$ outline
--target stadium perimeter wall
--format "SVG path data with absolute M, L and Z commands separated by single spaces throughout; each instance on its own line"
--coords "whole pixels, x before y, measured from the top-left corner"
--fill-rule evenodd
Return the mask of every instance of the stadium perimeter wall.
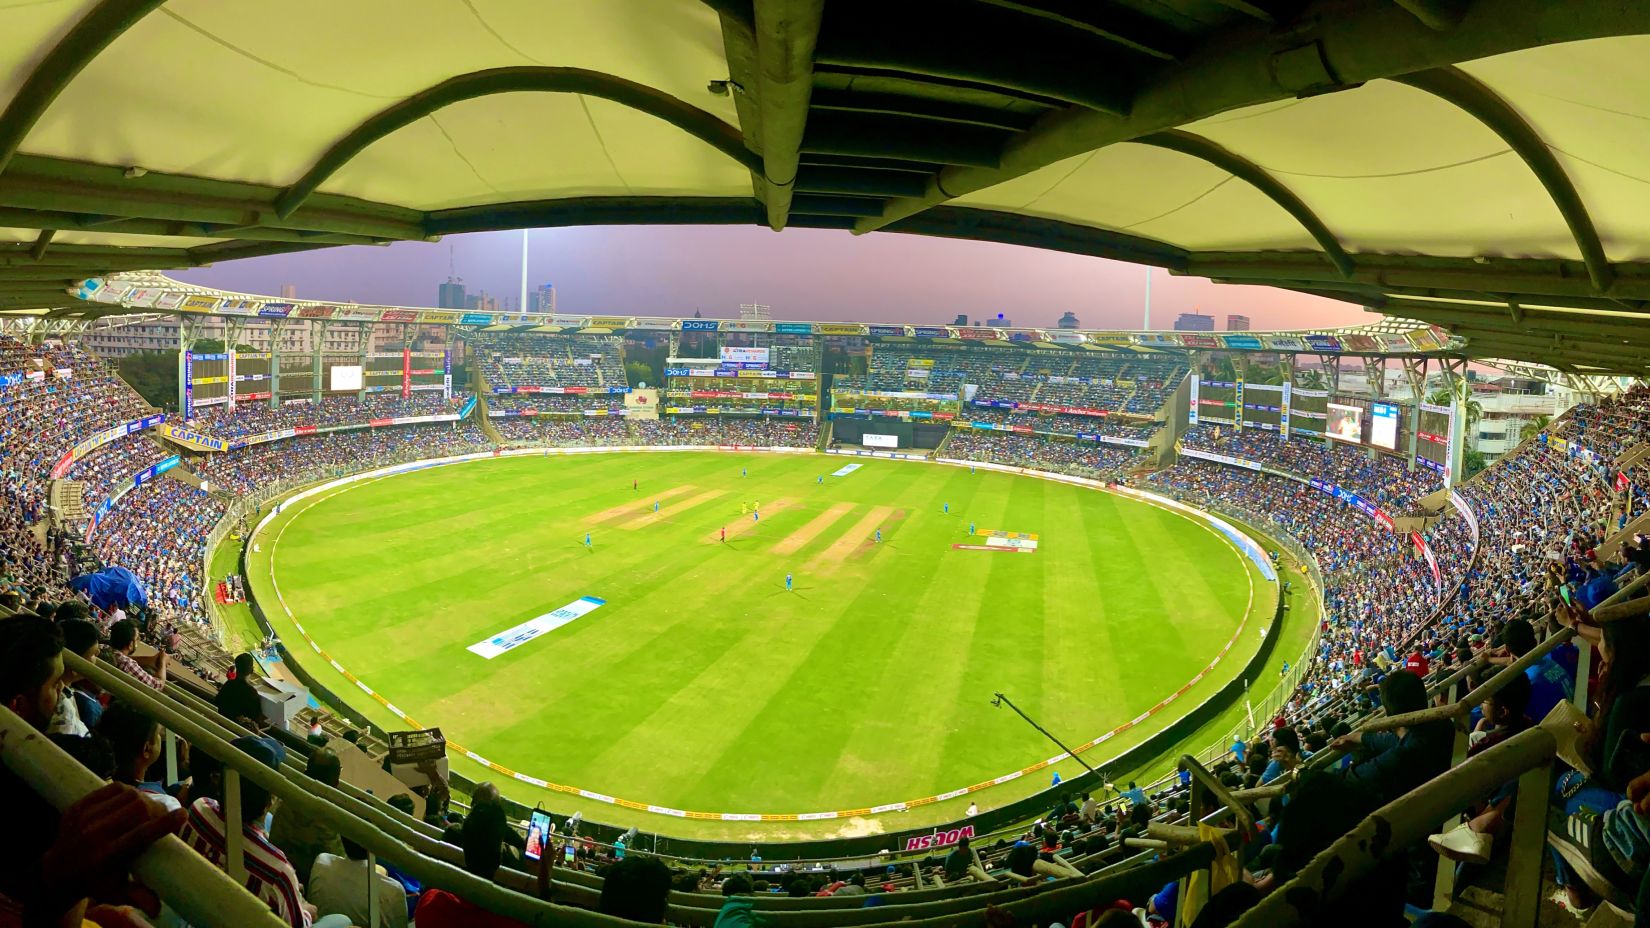
M 1085 772 L 1006 804 L 952 823 L 858 836 L 762 841 L 767 860 L 870 857 L 903 851 L 908 840 L 971 826 L 978 835 L 1033 819 L 1047 810 L 1061 793 L 1104 790 L 1097 776 Z M 1133 746 L 1104 760 L 1096 769 L 1131 770 L 1159 756 L 1185 740 L 1245 695 L 1249 683 L 1275 651 L 1285 600 L 1277 596 L 1260 645 L 1235 676 L 1191 710 Z M 238 561 L 243 576 L 249 576 L 247 554 L 264 525 L 293 501 L 357 480 L 495 457 L 628 452 L 723 451 L 794 453 L 814 453 L 811 449 L 738 446 L 624 446 L 592 448 L 519 449 L 463 455 L 395 465 L 323 482 L 296 491 L 267 510 L 254 529 L 241 540 Z M 742 860 L 748 857 L 752 839 L 743 836 L 729 840 L 693 839 L 643 831 L 650 841 L 632 841 L 632 846 L 663 854 L 704 859 Z M 308 688 L 317 700 L 382 740 L 387 731 L 310 673 L 284 640 L 278 638 L 277 648 L 287 668 Z M 1000 471 L 1099 488 L 1104 482 L 1062 474 L 993 464 L 939 459 L 937 463 Z M 1254 555 L 1234 539 L 1231 525 L 1221 529 L 1210 514 L 1157 495 L 1129 489 L 1130 497 L 1200 514 L 1252 560 Z M 626 833 L 629 828 L 605 824 L 586 815 L 580 832 L 607 843 Z M 256 596 L 249 596 L 248 606 L 263 635 L 277 634 Z M 885 452 L 854 451 L 836 453 L 912 461 L 928 460 L 920 456 Z M 525 820 L 533 808 L 505 796 L 511 816 Z M 479 783 L 454 770 L 452 779 L 459 792 L 471 792 Z M 578 808 L 551 809 L 552 814 L 565 818 L 589 805 L 581 802 Z M 547 796 L 553 803 L 558 793 Z

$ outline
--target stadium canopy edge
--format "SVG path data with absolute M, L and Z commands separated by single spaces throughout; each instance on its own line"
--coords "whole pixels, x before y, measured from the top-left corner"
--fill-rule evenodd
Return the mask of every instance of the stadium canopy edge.
M 232 0 L 178 9 L 157 0 L 78 0 L 10 7 L 0 17 L 0 221 L 0 313 L 41 309 L 82 317 L 126 308 L 88 299 L 82 281 L 345 245 L 423 241 L 463 232 L 592 224 L 740 224 L 959 237 L 1111 257 L 1228 282 L 1289 287 L 1447 329 L 1470 354 L 1643 376 L 1650 349 L 1619 330 L 1650 311 L 1650 190 L 1635 169 L 1650 142 L 1650 4 L 1491 0 L 1252 0 L 1242 3 L 1092 1 L 1078 10 L 1040 1 L 609 0 L 572 9 L 525 0 L 492 0 L 485 5 L 403 0 L 397 30 L 383 30 L 378 6 L 338 5 L 323 32 L 284 5 Z

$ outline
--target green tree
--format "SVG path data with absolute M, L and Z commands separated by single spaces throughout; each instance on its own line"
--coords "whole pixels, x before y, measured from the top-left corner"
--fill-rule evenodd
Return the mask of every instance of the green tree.
M 659 385 L 659 381 L 649 364 L 641 360 L 627 360 L 624 364 L 625 373 L 628 384 L 633 387 L 645 384 Z
M 1304 389 L 1319 390 L 1327 390 L 1328 382 L 1324 371 L 1320 369 L 1307 369 L 1305 370 L 1297 370 L 1295 377 L 1296 385 Z
M 1538 415 L 1525 424 L 1521 430 L 1521 439 L 1527 441 L 1534 438 L 1547 428 L 1552 418 L 1547 415 Z
M 1475 449 L 1467 449 L 1463 456 L 1463 468 L 1464 472 L 1463 479 L 1470 479 L 1487 467 L 1488 463 L 1483 453 Z
M 1466 416 L 1466 430 L 1472 433 L 1482 417 L 1482 407 L 1480 403 L 1469 396 L 1463 405 Z M 1437 389 L 1427 396 L 1427 402 L 1432 405 L 1439 406 L 1446 406 L 1450 404 L 1452 397 L 1451 392 L 1447 389 Z
M 178 386 L 177 355 L 172 352 L 158 351 L 135 353 L 121 358 L 117 363 L 117 371 L 127 384 L 151 405 L 168 410 L 175 408 Z

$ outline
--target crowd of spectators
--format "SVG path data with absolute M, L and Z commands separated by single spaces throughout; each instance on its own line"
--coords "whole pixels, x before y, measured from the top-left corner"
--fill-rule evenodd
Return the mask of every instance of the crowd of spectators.
M 288 400 L 273 408 L 264 402 L 239 403 L 232 409 L 225 403 L 197 409 L 189 422 L 190 427 L 214 437 L 232 439 L 303 426 L 324 427 L 363 424 L 374 419 L 435 415 L 458 412 L 467 399 L 467 395 L 456 395 L 449 400 L 439 391 L 418 391 L 405 398 L 394 392 L 369 394 L 363 403 L 354 393 L 325 395 L 319 403 L 306 399 Z
M 1085 441 L 1059 441 L 1018 434 L 978 430 L 959 430 L 952 433 L 943 453 L 945 457 L 1054 471 L 1101 480 L 1116 480 L 1121 478 L 1138 453 L 1135 448 Z
M 278 485 L 309 482 L 417 458 L 469 453 L 491 449 L 492 445 L 479 425 L 472 420 L 379 427 L 299 436 L 221 453 L 206 453 L 190 458 L 187 465 L 215 490 L 224 490 L 236 496 L 252 496 Z
M 1144 423 L 1124 418 L 1045 413 L 1025 412 L 980 406 L 969 405 L 964 407 L 959 419 L 1011 426 L 1021 426 L 1037 432 L 1069 435 L 1090 434 L 1147 441 L 1163 427 L 1158 423 Z
M 1340 444 L 1326 444 L 1323 439 L 1297 435 L 1286 438 L 1275 431 L 1200 423 L 1190 428 L 1182 438 L 1183 447 L 1249 460 L 1303 477 L 1322 479 L 1348 490 L 1367 500 L 1389 508 L 1403 509 L 1416 499 L 1438 490 L 1443 484 L 1442 478 L 1425 468 L 1408 469 L 1402 457 Z
M 551 335 L 532 333 L 476 333 L 468 338 L 471 357 L 490 388 L 496 392 L 514 387 L 623 387 L 627 385 L 622 356 L 622 338 L 609 335 Z
M 84 482 L 84 504 L 86 512 L 96 512 L 103 502 L 132 486 L 132 477 L 171 456 L 171 452 L 145 435 L 140 434 L 126 437 L 99 447 L 74 462 L 65 475 L 66 479 Z

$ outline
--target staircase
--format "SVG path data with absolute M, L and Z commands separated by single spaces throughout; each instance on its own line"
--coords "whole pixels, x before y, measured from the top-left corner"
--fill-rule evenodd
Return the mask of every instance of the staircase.
M 489 414 L 489 398 L 492 394 L 490 386 L 485 377 L 478 369 L 473 371 L 477 404 L 471 415 L 487 437 L 496 446 L 503 446 L 505 441 Z
M 58 523 L 84 520 L 87 516 L 84 499 L 84 482 L 58 478 L 51 483 L 48 493 L 49 506 L 55 512 Z

